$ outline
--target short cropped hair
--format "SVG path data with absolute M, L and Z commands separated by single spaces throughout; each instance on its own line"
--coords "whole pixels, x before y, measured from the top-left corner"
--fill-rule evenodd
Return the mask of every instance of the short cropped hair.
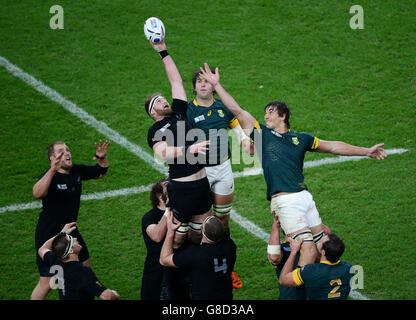
M 329 262 L 334 263 L 338 261 L 342 255 L 345 249 L 345 247 L 344 243 L 336 234 L 332 233 L 328 234 L 328 238 L 330 239 L 322 244 L 322 250 L 325 250 L 325 255 Z
M 50 158 L 54 153 L 54 149 L 56 145 L 61 144 L 65 144 L 65 142 L 61 141 L 56 141 L 51 144 L 50 145 L 47 150 L 48 161 L 49 160 L 50 162 Z
M 52 251 L 57 257 L 61 259 L 62 255 L 63 256 L 68 245 L 68 238 L 66 233 L 62 232 L 55 237 L 52 243 Z
M 284 102 L 277 101 L 273 101 L 269 103 L 268 103 L 264 109 L 265 110 L 270 107 L 274 108 L 278 113 L 279 116 L 281 117 L 285 115 L 286 115 L 284 122 L 286 123 L 288 129 L 290 128 L 290 124 L 289 120 L 291 113 L 288 107 Z
M 215 243 L 220 242 L 224 235 L 224 226 L 222 222 L 217 217 L 213 216 L 205 223 L 204 228 L 204 233 L 207 238 Z

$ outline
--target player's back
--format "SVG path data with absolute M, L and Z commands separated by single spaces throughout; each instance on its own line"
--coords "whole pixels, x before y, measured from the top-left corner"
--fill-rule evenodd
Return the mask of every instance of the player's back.
M 320 263 L 308 265 L 301 269 L 300 274 L 305 284 L 307 300 L 346 300 L 351 290 L 350 283 L 352 276 L 350 272 L 351 264 L 345 261 L 340 261 L 336 263 L 332 263 L 325 261 Z

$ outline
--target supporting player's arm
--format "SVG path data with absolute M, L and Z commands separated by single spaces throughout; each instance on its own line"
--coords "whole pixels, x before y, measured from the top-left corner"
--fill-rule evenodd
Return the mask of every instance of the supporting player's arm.
M 281 272 L 279 280 L 279 283 L 284 286 L 294 287 L 299 285 L 295 280 L 293 274 L 297 269 L 293 272 L 294 263 L 297 253 L 300 249 L 302 242 L 302 240 L 298 241 L 294 240 L 291 238 L 289 238 L 291 251 L 289 257 L 286 262 Z
M 316 150 L 319 152 L 347 156 L 366 156 L 371 158 L 375 158 L 381 160 L 385 158 L 387 154 L 383 148 L 381 148 L 385 143 L 378 144 L 371 147 L 370 148 L 360 147 L 348 144 L 344 142 L 338 141 L 331 141 L 319 140 L 319 144 Z
M 55 174 L 60 168 L 64 160 L 63 157 L 64 152 L 61 152 L 56 158 L 53 154 L 51 157 L 51 164 L 50 169 L 46 172 L 42 178 L 37 181 L 33 188 L 33 196 L 36 198 L 40 199 L 44 198 L 48 194 L 48 190 Z
M 171 56 L 167 52 L 167 48 L 164 40 L 159 44 L 154 44 L 150 42 L 155 50 L 160 54 L 163 62 L 168 79 L 171 85 L 172 91 L 172 99 L 179 99 L 184 101 L 188 101 L 187 100 L 186 92 L 184 88 L 182 79 L 178 69 Z
M 280 223 L 277 217 L 277 215 L 274 215 L 274 223 L 273 221 L 270 237 L 268 244 L 267 251 L 268 255 L 268 259 L 274 268 L 278 265 L 281 260 L 282 254 L 281 256 L 280 235 Z
M 176 266 L 173 261 L 173 254 L 174 256 L 173 247 L 173 242 L 175 235 L 175 231 L 180 227 L 181 223 L 175 224 L 174 225 L 173 218 L 173 214 L 171 210 L 170 209 L 167 218 L 167 231 L 164 243 L 161 250 L 160 259 L 160 264 L 164 266 L 172 267 L 176 267 Z
M 146 228 L 146 232 L 151 239 L 153 241 L 158 243 L 162 241 L 164 238 L 166 234 L 167 228 L 167 209 L 162 217 L 157 224 L 151 224 Z

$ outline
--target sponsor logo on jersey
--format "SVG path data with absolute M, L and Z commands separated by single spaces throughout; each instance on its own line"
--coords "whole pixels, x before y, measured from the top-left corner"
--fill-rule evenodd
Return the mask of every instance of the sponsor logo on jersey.
M 212 110 L 209 110 L 207 114 L 208 117 L 211 116 L 212 112 Z
M 205 120 L 205 119 L 204 115 L 200 115 L 200 116 L 194 118 L 194 123 L 197 123 L 201 121 Z
M 57 189 L 60 190 L 67 190 L 67 185 L 65 184 L 57 184 Z

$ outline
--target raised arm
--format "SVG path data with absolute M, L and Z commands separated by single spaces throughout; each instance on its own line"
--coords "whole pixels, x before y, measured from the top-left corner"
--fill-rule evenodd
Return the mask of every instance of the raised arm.
M 53 156 L 52 156 L 51 160 L 51 164 L 50 168 L 45 174 L 42 178 L 37 181 L 33 188 L 33 196 L 36 198 L 40 199 L 44 198 L 48 194 L 48 190 L 55 174 L 61 167 L 64 160 L 63 157 L 64 152 L 61 152 L 57 157 Z
M 293 287 L 298 285 L 295 281 L 293 277 L 294 262 L 298 251 L 299 251 L 302 243 L 302 240 L 298 242 L 297 241 L 292 239 L 293 238 L 288 238 L 290 242 L 291 253 L 290 254 L 281 272 L 279 279 L 279 283 L 284 286 L 288 286 Z
M 232 96 L 224 89 L 220 83 L 220 77 L 218 67 L 215 69 L 215 73 L 212 73 L 210 68 L 207 63 L 204 63 L 204 68 L 200 68 L 201 72 L 201 77 L 207 80 L 214 88 L 221 100 L 228 109 L 232 112 L 239 122 L 246 135 L 249 135 L 252 131 L 254 127 L 256 121 L 254 117 L 248 112 L 241 108 Z
M 274 220 L 271 231 L 270 238 L 268 244 L 267 250 L 269 262 L 271 263 L 273 267 L 277 266 L 281 260 L 282 254 L 281 255 L 280 236 L 280 223 L 276 214 L 273 212 L 274 216 Z
M 48 240 L 39 248 L 38 253 L 42 261 L 46 253 L 52 249 L 52 245 L 54 238 L 55 240 L 56 235 L 54 236 Z M 61 231 L 66 233 L 69 234 L 77 227 L 77 223 L 75 222 L 70 222 L 72 223 L 65 224 L 65 225 Z
M 96 160 L 99 166 L 103 168 L 108 168 L 109 165 L 107 155 L 107 151 L 111 141 L 107 141 L 107 140 L 103 143 L 101 139 L 100 139 L 98 144 L 94 142 L 94 145 L 96 149 L 96 153 L 94 157 L 93 156 L 93 160 Z M 103 177 L 106 174 L 100 174 L 99 178 Z
M 371 158 L 375 158 L 381 160 L 385 158 L 387 154 L 383 148 L 380 147 L 384 145 L 384 143 L 379 144 L 375 145 L 370 148 L 360 147 L 351 145 L 344 142 L 338 141 L 330 141 L 320 140 L 317 149 L 318 152 L 336 154 L 336 155 L 353 156 L 366 156 Z
M 173 214 L 171 210 L 169 210 L 167 218 L 167 231 L 166 235 L 165 240 L 162 247 L 160 257 L 160 264 L 164 266 L 175 267 L 177 267 L 176 266 L 173 261 L 173 254 L 174 256 L 173 247 L 173 242 L 175 235 L 175 231 L 180 227 L 181 223 L 179 223 L 175 225 L 173 221 Z
M 165 211 L 165 213 L 162 217 L 157 224 L 151 224 L 146 228 L 146 232 L 151 239 L 153 241 L 158 243 L 162 241 L 164 238 L 166 234 L 167 228 L 167 212 L 169 211 Z
M 171 56 L 167 52 L 167 48 L 164 40 L 159 44 L 154 44 L 150 42 L 153 47 L 160 55 L 162 59 L 168 79 L 171 85 L 172 91 L 172 98 L 187 101 L 187 98 L 182 79 L 178 69 Z

